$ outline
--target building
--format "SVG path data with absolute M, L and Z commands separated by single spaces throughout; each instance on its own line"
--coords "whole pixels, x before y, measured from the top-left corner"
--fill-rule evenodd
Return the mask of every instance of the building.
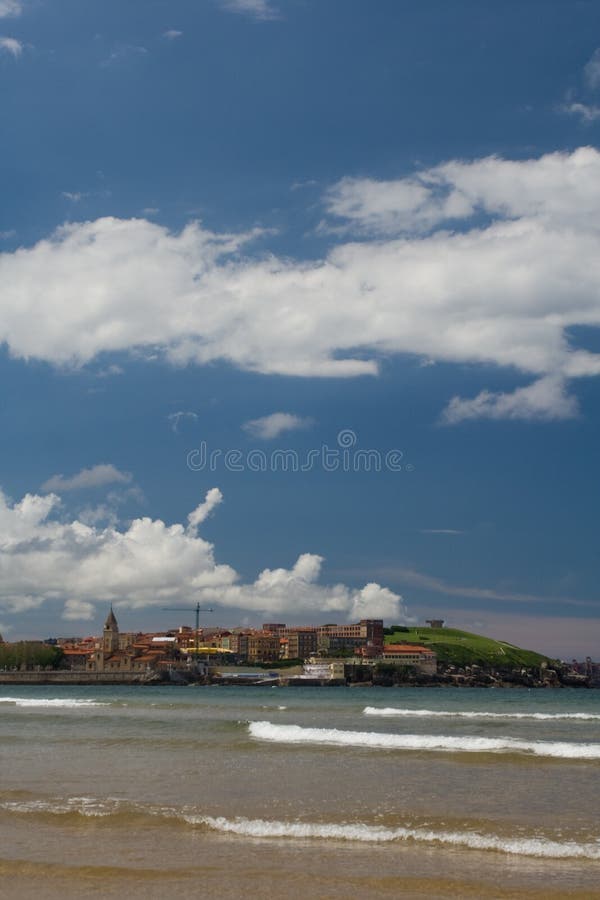
M 367 644 L 377 648 L 383 647 L 384 642 L 383 619 L 362 619 L 359 623 L 343 625 L 331 624 L 317 627 L 317 643 L 319 652 L 323 653 L 350 650 L 354 650 Z
M 307 627 L 294 629 L 293 628 L 285 629 L 284 635 L 281 639 L 282 643 L 282 648 L 281 657 L 289 659 L 305 659 L 317 652 L 317 633 L 316 628 Z
M 379 657 L 375 658 L 374 662 L 397 666 L 412 666 L 420 672 L 426 674 L 435 674 L 437 670 L 437 655 L 429 649 L 423 646 L 411 644 L 386 644 Z
M 280 650 L 280 640 L 279 636 L 270 632 L 255 632 L 247 636 L 247 651 L 246 658 L 248 662 L 273 662 L 279 660 Z
M 151 652 L 144 641 L 136 646 L 129 635 L 119 633 L 118 624 L 111 605 L 103 630 L 102 639 L 88 657 L 86 663 L 86 670 L 90 672 L 103 673 L 110 673 L 137 674 L 144 673 L 153 668 L 163 654 L 163 650 L 157 649 Z
M 303 666 L 303 671 L 301 676 L 296 676 L 297 679 L 327 681 L 345 681 L 345 661 L 341 659 L 327 659 L 315 657 L 311 657 Z

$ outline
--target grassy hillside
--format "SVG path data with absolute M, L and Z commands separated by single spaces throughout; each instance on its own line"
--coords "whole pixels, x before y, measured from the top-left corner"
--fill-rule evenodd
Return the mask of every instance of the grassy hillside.
M 385 631 L 393 631 L 385 636 L 385 643 L 414 643 L 429 647 L 436 653 L 440 662 L 462 666 L 474 664 L 501 668 L 510 667 L 539 667 L 542 662 L 552 662 L 549 658 L 533 651 L 522 649 L 511 644 L 452 628 L 431 628 L 427 626 L 412 627 L 395 625 Z

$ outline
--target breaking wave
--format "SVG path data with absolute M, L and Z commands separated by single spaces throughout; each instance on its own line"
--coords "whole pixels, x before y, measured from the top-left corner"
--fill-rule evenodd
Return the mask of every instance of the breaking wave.
M 279 725 L 265 721 L 248 723 L 248 727 L 252 737 L 263 740 L 293 744 L 314 744 L 414 751 L 430 751 L 464 753 L 520 753 L 543 757 L 578 760 L 600 760 L 600 744 L 551 741 L 541 741 L 523 740 L 507 737 L 490 738 L 474 736 L 417 735 L 409 734 L 405 735 L 318 728 L 307 728 L 295 725 Z
M 508 838 L 467 831 L 446 831 L 407 827 L 390 828 L 363 824 L 335 824 L 271 821 L 256 819 L 214 817 L 198 817 L 197 822 L 208 826 L 216 831 L 258 838 L 275 838 L 328 839 L 375 843 L 408 841 L 449 845 L 478 850 L 493 850 L 515 855 L 552 858 L 556 859 L 581 858 L 600 860 L 600 842 L 581 844 L 574 842 L 559 842 L 537 837 L 521 838 Z M 192 822 L 194 817 L 187 817 Z
M 41 708 L 45 707 L 60 708 L 97 707 L 110 705 L 109 703 L 87 699 L 65 698 L 25 698 L 6 696 L 0 698 L 0 704 L 11 704 L 18 707 L 29 707 L 33 708 L 37 707 Z
M 586 713 L 544 713 L 510 712 L 462 711 L 437 711 L 425 709 L 415 709 L 387 707 L 383 708 L 369 707 L 364 707 L 363 714 L 369 716 L 420 718 L 453 718 L 476 719 L 505 719 L 559 721 L 563 720 L 584 721 L 600 720 L 600 714 Z
M 449 846 L 480 851 L 494 851 L 517 856 L 556 859 L 577 859 L 600 860 L 600 838 L 593 841 L 579 842 L 572 840 L 560 841 L 538 835 L 507 836 L 472 830 L 447 830 L 440 828 L 409 826 L 389 827 L 358 822 L 350 823 L 331 823 L 267 820 L 238 817 L 208 816 L 192 810 L 169 807 L 151 807 L 114 799 L 103 800 L 87 797 L 75 797 L 67 799 L 24 800 L 0 801 L 0 811 L 56 817 L 75 815 L 84 819 L 113 819 L 133 827 L 150 818 L 246 838 L 271 839 L 332 840 L 365 843 L 418 843 Z
M 23 814 L 36 814 L 56 816 L 66 816 L 73 814 L 84 817 L 105 818 L 115 815 L 126 810 L 128 805 L 124 802 L 119 800 L 100 800 L 89 797 L 73 797 L 65 799 L 9 800 L 0 800 L 0 810 L 8 812 Z

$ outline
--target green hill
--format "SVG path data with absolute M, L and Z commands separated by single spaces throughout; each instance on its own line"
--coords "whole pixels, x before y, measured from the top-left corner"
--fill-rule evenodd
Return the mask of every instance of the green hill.
M 497 668 L 538 667 L 545 662 L 551 665 L 552 659 L 536 652 L 520 648 L 508 643 L 452 628 L 432 628 L 428 626 L 419 626 L 415 627 L 395 625 L 386 630 L 385 643 L 414 643 L 431 648 L 437 655 L 439 662 L 463 667 L 469 665 L 492 666 Z

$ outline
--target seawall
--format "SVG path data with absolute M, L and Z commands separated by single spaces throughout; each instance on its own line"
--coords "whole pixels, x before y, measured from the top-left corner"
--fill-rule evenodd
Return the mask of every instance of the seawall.
M 0 685 L 93 685 L 104 684 L 108 685 L 125 684 L 142 684 L 154 682 L 156 678 L 137 673 L 101 673 L 77 671 L 48 670 L 50 671 L 34 671 L 0 672 Z

